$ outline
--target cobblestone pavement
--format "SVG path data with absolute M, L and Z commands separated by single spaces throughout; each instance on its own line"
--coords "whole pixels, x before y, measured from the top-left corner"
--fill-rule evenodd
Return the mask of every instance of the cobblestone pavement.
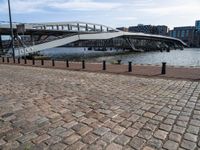
M 60 150 L 65 149 L 69 150 L 84 149 L 94 150 L 105 149 L 109 150 L 132 149 L 142 149 L 146 150 L 159 149 L 180 150 L 185 149 L 192 150 L 200 148 L 200 100 L 199 96 L 200 90 L 200 84 L 196 82 L 180 80 L 153 79 L 119 75 L 69 71 L 7 65 L 0 65 L 0 149 L 45 149 Z

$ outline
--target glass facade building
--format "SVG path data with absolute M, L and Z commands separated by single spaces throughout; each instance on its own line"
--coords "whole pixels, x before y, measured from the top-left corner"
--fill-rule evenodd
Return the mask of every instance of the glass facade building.
M 195 22 L 195 26 L 198 31 L 200 31 L 200 20 L 198 20 Z

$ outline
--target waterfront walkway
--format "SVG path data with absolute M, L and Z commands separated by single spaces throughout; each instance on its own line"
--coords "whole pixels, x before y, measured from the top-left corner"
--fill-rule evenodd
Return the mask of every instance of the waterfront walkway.
M 0 149 L 47 149 L 60 150 L 65 149 L 69 150 L 86 149 L 96 150 L 101 149 L 114 150 L 127 149 L 142 149 L 146 150 L 159 149 L 177 150 L 178 148 L 192 150 L 200 148 L 199 136 L 200 122 L 200 86 L 199 82 L 185 80 L 173 80 L 146 78 L 120 75 L 95 73 L 81 72 L 65 70 L 7 65 L 0 64 Z
M 128 75 L 140 76 L 145 77 L 158 78 L 179 79 L 189 80 L 196 81 L 200 81 L 200 67 L 183 67 L 185 66 L 180 67 L 168 66 L 167 64 L 166 70 L 166 74 L 161 74 L 161 72 L 162 64 L 158 65 L 153 65 L 133 64 L 132 67 L 132 72 L 128 72 L 128 65 L 126 64 L 120 64 L 122 65 L 114 64 L 106 64 L 106 70 L 102 70 L 103 66 L 103 64 L 101 63 L 97 63 L 85 62 L 85 67 L 86 68 L 82 69 L 82 63 L 80 62 L 69 62 L 69 66 L 67 68 L 66 65 L 66 61 L 54 61 L 54 66 L 52 66 L 52 61 L 50 60 L 44 60 L 43 65 L 42 64 L 41 60 L 35 60 L 34 65 L 32 60 L 26 60 L 26 65 L 23 59 L 20 60 L 20 64 L 19 65 L 17 59 L 15 64 L 14 64 L 12 59 L 10 58 L 8 63 L 6 57 L 2 63 L 2 57 L 0 60 L 0 64 L 11 64 L 17 65 L 30 66 L 46 68 L 53 68 L 77 71 L 97 72 L 104 73 L 110 73 Z

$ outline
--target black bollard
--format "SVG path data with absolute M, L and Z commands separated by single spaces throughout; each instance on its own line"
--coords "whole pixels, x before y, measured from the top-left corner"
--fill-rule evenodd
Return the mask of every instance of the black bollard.
M 128 62 L 128 72 L 132 72 L 132 62 Z
M 18 64 L 20 64 L 20 58 L 18 58 Z
M 119 65 L 121 64 L 121 60 L 117 60 Z
M 2 61 L 4 64 L 5 61 L 4 57 L 2 57 Z
M 7 63 L 9 63 L 9 57 L 7 57 Z
M 66 67 L 69 68 L 69 62 L 70 61 L 66 60 Z
M 166 74 L 166 62 L 162 62 L 162 67 L 161 74 Z
M 42 58 L 41 60 L 41 64 L 43 67 L 44 63 L 44 60 Z
M 52 59 L 52 66 L 55 66 L 55 61 L 56 60 Z
M 35 65 L 35 59 L 33 57 L 32 61 L 32 65 Z
M 15 65 L 16 60 L 15 62 L 15 58 L 13 58 L 13 62 Z
M 82 60 L 82 69 L 85 69 L 85 62 L 86 61 Z
M 24 64 L 27 64 L 27 60 L 28 59 L 24 58 Z
M 106 61 L 103 61 L 103 70 L 106 70 Z

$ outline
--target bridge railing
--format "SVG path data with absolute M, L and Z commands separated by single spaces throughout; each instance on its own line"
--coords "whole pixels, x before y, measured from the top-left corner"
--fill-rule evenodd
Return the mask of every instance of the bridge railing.
M 80 22 L 70 22 L 66 23 L 49 23 L 43 24 L 33 25 L 33 29 L 42 30 L 53 30 L 70 31 L 74 31 L 78 32 L 82 31 L 87 32 L 117 32 L 119 31 L 115 29 L 104 25 L 88 23 Z

